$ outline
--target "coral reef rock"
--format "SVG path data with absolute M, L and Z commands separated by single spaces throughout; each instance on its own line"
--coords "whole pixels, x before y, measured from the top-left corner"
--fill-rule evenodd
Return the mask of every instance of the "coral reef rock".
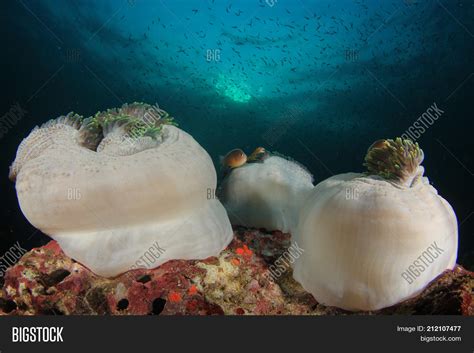
M 102 315 L 251 315 L 349 315 L 354 313 L 321 305 L 292 278 L 292 273 L 281 257 L 291 244 L 290 235 L 285 233 L 235 227 L 233 241 L 219 256 L 197 261 L 172 260 L 152 270 L 137 269 L 113 278 L 104 278 L 96 275 L 85 267 L 66 256 L 55 241 L 27 253 L 5 273 L 3 288 L 0 292 L 0 315 L 67 315 L 71 314 Z M 452 270 L 446 271 L 435 280 L 418 296 L 391 307 L 362 314 L 447 314 L 474 315 L 473 289 L 474 285 L 474 274 L 458 265 Z M 278 269 L 272 267 L 278 259 Z

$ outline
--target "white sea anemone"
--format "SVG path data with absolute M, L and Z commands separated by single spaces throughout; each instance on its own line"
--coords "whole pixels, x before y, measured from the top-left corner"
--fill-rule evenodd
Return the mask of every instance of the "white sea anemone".
M 56 240 L 67 255 L 89 267 L 94 272 L 103 276 L 114 276 L 136 267 L 152 268 L 172 259 L 201 259 L 218 254 L 232 240 L 232 229 L 225 210 L 218 200 L 207 198 L 208 192 L 216 187 L 216 173 L 211 159 L 204 149 L 187 133 L 174 126 L 170 117 L 146 104 L 136 103 L 107 111 L 84 120 L 79 115 L 71 114 L 51 121 L 32 131 L 19 147 L 9 175 L 16 183 L 17 196 L 24 215 L 36 227 Z M 140 261 L 143 255 L 156 244 L 165 251 L 155 255 L 154 261 Z
M 220 186 L 218 195 L 227 210 L 232 224 L 253 227 L 265 228 L 271 230 L 291 231 L 297 223 L 300 206 L 308 193 L 313 187 L 311 174 L 298 163 L 276 155 L 271 155 L 260 162 L 243 164 L 240 168 L 233 169 Z
M 458 239 L 456 217 L 452 208 L 437 192 L 423 175 L 423 153 L 417 144 L 399 138 L 395 140 L 381 140 L 372 145 L 366 156 L 367 174 L 348 173 L 334 176 L 318 184 L 310 194 L 302 209 L 298 226 L 294 236 L 304 251 L 294 264 L 294 278 L 321 303 L 349 310 L 375 310 L 390 306 L 416 295 L 444 270 L 453 268 L 456 261 Z

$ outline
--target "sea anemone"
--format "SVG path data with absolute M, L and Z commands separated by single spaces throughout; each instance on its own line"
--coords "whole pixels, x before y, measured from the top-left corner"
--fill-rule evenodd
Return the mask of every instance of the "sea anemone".
M 171 117 L 159 108 L 141 103 L 135 103 L 97 114 L 87 119 L 72 113 L 48 122 L 34 129 L 20 145 L 10 171 L 10 178 L 15 181 L 19 204 L 26 218 L 36 227 L 56 240 L 67 255 L 89 267 L 95 273 L 106 277 L 114 276 L 136 267 L 152 268 L 172 259 L 201 259 L 218 254 L 232 240 L 232 229 L 225 210 L 218 200 L 208 198 L 209 191 L 216 188 L 216 173 L 211 159 L 204 149 L 188 134 L 175 126 Z M 143 261 L 143 254 L 157 244 L 162 250 L 153 260 Z
M 306 196 L 313 187 L 312 176 L 306 169 L 296 162 L 275 154 L 269 155 L 264 149 L 258 149 L 251 155 L 260 156 L 255 160 L 260 163 L 248 163 L 231 171 L 223 181 L 218 191 L 218 195 L 227 210 L 232 224 L 253 227 L 265 228 L 271 230 L 291 231 L 297 223 L 300 206 Z M 266 154 L 265 159 L 260 157 Z
M 458 240 L 456 215 L 450 205 L 441 197 L 423 174 L 424 169 L 420 165 L 423 160 L 423 152 L 416 143 L 398 138 L 378 141 L 369 148 L 365 161 L 368 170 L 366 174 L 348 173 L 334 176 L 318 184 L 311 192 L 301 209 L 300 219 L 294 236 L 304 251 L 294 264 L 294 278 L 321 303 L 349 310 L 375 310 L 393 305 L 418 294 L 435 278 L 444 271 L 455 266 Z

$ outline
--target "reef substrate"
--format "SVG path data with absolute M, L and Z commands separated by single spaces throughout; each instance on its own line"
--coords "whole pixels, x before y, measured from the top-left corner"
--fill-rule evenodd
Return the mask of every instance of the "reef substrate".
M 283 256 L 291 245 L 290 234 L 238 227 L 234 227 L 234 239 L 219 256 L 197 261 L 172 260 L 152 270 L 137 269 L 113 278 L 98 277 L 85 267 L 65 255 L 54 240 L 42 247 L 33 249 L 24 255 L 15 266 L 11 267 L 5 274 L 3 287 L 0 291 L 0 315 L 7 315 L 182 315 L 350 315 L 355 313 L 321 305 L 292 278 L 291 269 L 285 265 L 292 257 Z M 443 314 L 474 315 L 474 274 L 458 265 L 451 271 L 446 271 L 436 279 L 418 296 L 394 306 L 377 311 L 362 313 L 371 315 L 404 314 Z

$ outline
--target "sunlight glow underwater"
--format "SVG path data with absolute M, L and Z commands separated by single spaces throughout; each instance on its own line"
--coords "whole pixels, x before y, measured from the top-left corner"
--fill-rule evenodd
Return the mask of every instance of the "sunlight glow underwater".
M 247 84 L 243 82 L 236 81 L 224 75 L 220 74 L 217 81 L 215 85 L 217 92 L 223 96 L 227 97 L 234 101 L 234 102 L 243 103 L 247 102 L 251 99 L 251 95 L 248 93 L 250 90 Z

